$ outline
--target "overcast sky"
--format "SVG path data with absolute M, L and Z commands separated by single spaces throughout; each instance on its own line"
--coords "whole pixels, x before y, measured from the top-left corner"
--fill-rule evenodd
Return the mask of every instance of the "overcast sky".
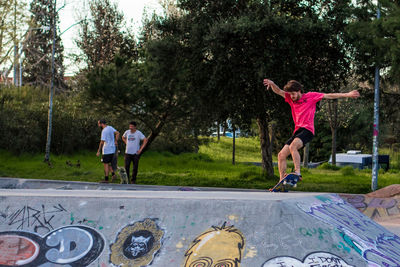
M 66 55 L 65 61 L 66 69 L 66 76 L 72 75 L 77 68 L 71 65 L 67 57 L 68 54 L 78 50 L 74 44 L 74 40 L 77 35 L 79 27 L 78 25 L 72 26 L 79 21 L 79 14 L 83 15 L 88 13 L 88 0 L 57 0 L 57 4 L 58 8 L 61 8 L 59 12 L 60 18 L 60 33 L 65 32 L 61 35 L 64 47 L 64 51 Z M 137 32 L 141 25 L 143 12 L 150 13 L 154 12 L 161 13 L 161 8 L 157 0 L 111 0 L 118 4 L 119 10 L 123 11 L 127 23 Z

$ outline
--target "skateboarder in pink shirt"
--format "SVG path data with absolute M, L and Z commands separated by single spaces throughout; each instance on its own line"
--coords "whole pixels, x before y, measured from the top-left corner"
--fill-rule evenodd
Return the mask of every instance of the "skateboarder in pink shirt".
M 300 162 L 300 157 L 299 150 L 306 144 L 311 141 L 314 136 L 314 117 L 316 110 L 316 105 L 320 100 L 325 99 L 354 98 L 358 98 L 360 95 L 357 90 L 345 93 L 325 93 L 313 92 L 303 93 L 303 86 L 298 81 L 292 80 L 287 83 L 282 91 L 272 80 L 264 79 L 263 83 L 267 88 L 267 90 L 271 88 L 273 92 L 283 97 L 290 106 L 295 127 L 293 134 L 287 141 L 281 150 L 278 155 L 278 166 L 280 177 L 280 181 L 285 179 L 287 166 L 286 159 L 291 154 L 294 164 L 295 174 L 299 176 L 301 181 Z

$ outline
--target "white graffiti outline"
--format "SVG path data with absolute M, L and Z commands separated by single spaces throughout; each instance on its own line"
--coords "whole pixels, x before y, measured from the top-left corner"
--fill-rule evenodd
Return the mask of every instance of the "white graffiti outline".
M 308 254 L 301 260 L 291 256 L 281 256 L 272 258 L 265 262 L 261 267 L 281 267 L 294 266 L 299 267 L 328 266 L 332 265 L 319 265 L 323 262 L 319 262 L 314 259 L 319 257 L 319 261 L 323 258 L 328 259 L 336 258 L 336 263 L 331 266 L 344 267 L 354 267 L 353 265 L 349 265 L 345 260 L 338 256 L 334 254 L 329 252 L 318 251 L 314 252 Z
M 342 234 L 342 238 L 358 253 L 366 260 L 370 267 L 381 267 L 382 265 L 387 267 L 394 266 L 400 266 L 400 238 L 373 221 L 349 204 L 348 204 L 335 194 L 329 195 L 317 196 L 313 203 L 300 202 L 296 203 L 298 207 L 307 214 L 321 221 L 330 224 L 339 230 Z M 371 232 L 371 229 L 376 230 Z

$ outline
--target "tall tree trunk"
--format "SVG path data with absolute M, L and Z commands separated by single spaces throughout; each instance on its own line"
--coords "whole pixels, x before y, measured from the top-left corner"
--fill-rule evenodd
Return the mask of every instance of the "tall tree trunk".
M 335 128 L 331 128 L 332 136 L 332 152 L 331 150 L 332 156 L 332 165 L 336 165 L 336 145 L 337 133 L 337 129 Z
M 234 126 L 232 126 L 233 132 L 233 141 L 232 146 L 233 144 L 232 157 L 232 164 L 235 165 L 235 141 L 236 137 L 235 136 L 235 132 L 236 130 Z
M 217 122 L 217 139 L 219 143 L 220 140 L 220 122 Z
M 304 148 L 303 153 L 304 154 L 303 157 L 303 166 L 304 168 L 308 168 L 309 156 L 309 149 L 310 143 L 307 143 Z
M 336 165 L 336 143 L 337 135 L 338 121 L 338 116 L 337 111 L 338 113 L 337 103 L 338 103 L 336 98 L 335 100 L 333 100 L 329 103 L 330 123 L 330 125 L 332 137 L 331 151 L 332 155 L 332 165 Z
M 273 152 L 275 149 L 275 145 L 276 133 L 275 129 L 276 131 L 276 123 L 277 122 L 273 121 L 270 124 L 270 141 L 271 151 Z
M 263 169 L 267 176 L 272 177 L 274 174 L 272 159 L 272 152 L 270 143 L 270 139 L 268 129 L 268 123 L 265 117 L 266 116 L 259 116 L 257 119 L 257 123 L 259 131 L 259 135 L 261 148 L 262 164 Z
M 151 132 L 147 138 L 147 140 L 148 140 L 146 145 L 143 149 L 143 152 L 147 151 L 147 150 L 150 146 L 153 141 L 158 137 L 166 121 L 167 117 L 165 114 L 159 121 L 156 126 Z

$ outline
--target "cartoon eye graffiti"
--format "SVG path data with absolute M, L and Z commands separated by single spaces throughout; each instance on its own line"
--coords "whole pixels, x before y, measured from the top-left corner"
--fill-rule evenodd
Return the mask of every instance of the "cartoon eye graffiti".
M 222 260 L 214 265 L 213 267 L 232 267 L 237 266 L 234 261 L 230 259 L 225 259 L 227 260 Z
M 213 263 L 212 259 L 207 257 L 202 257 L 204 258 L 201 258 L 191 263 L 189 267 L 212 267 L 212 263 Z

